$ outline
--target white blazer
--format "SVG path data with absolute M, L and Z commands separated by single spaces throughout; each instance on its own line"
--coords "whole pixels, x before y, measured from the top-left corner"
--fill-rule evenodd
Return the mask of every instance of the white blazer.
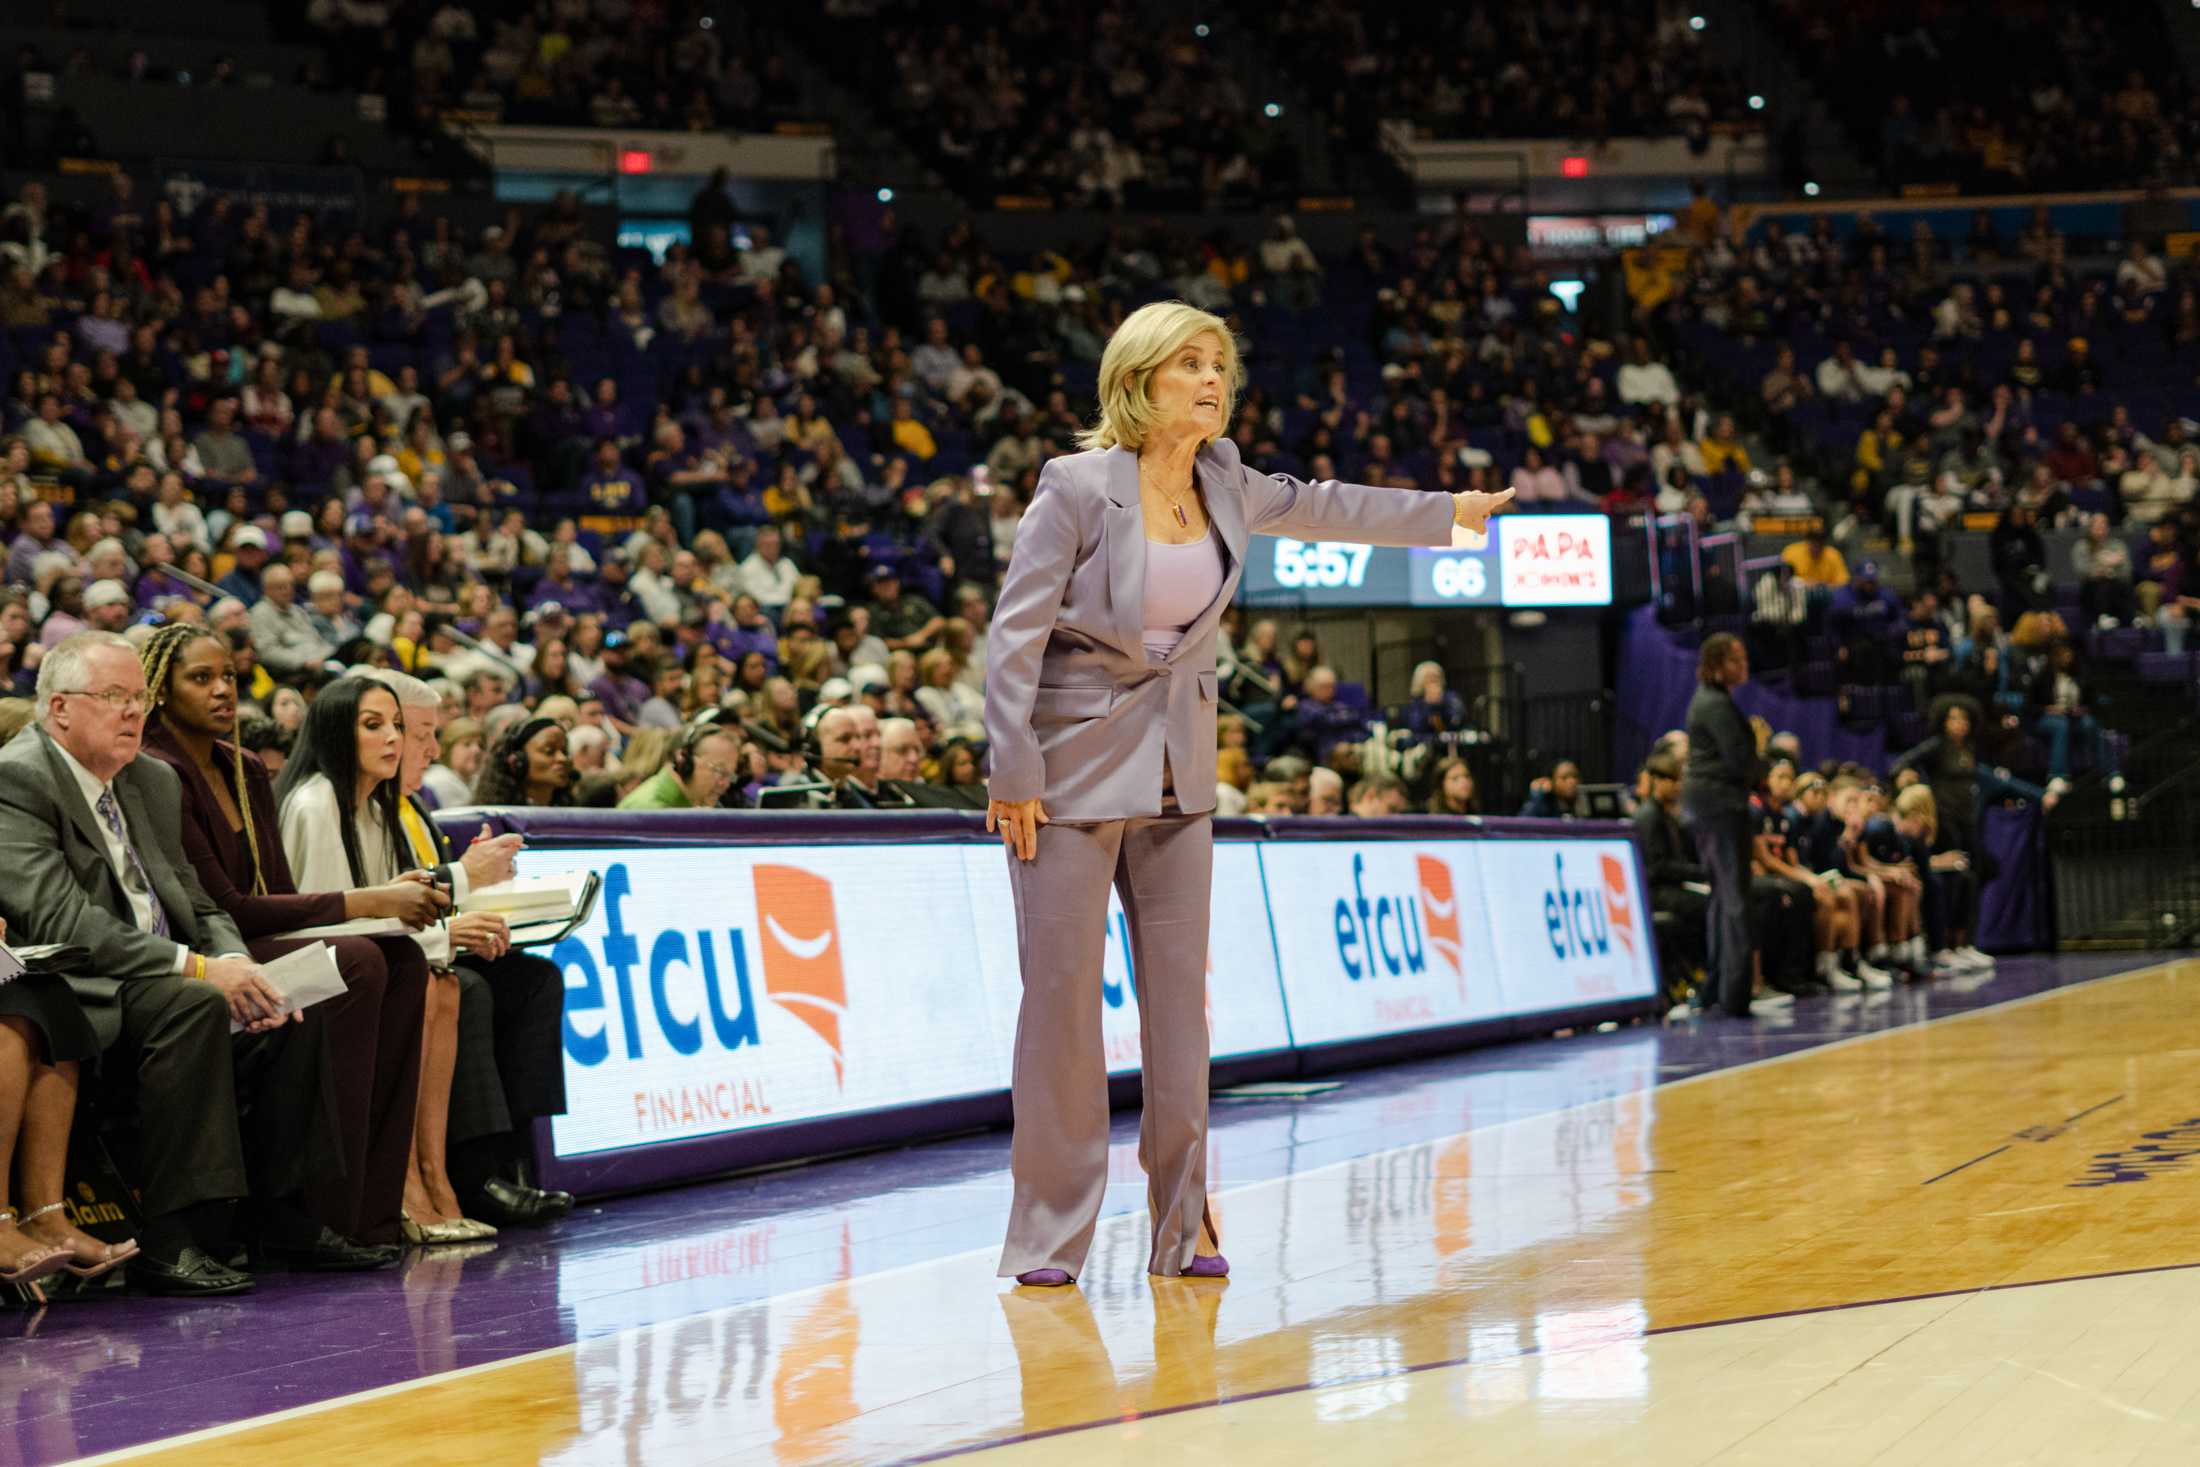
M 406 869 L 395 866 L 389 833 L 379 809 L 371 805 L 357 818 L 364 882 L 354 882 L 341 840 L 339 821 L 345 818 L 329 779 L 318 775 L 302 783 L 283 804 L 279 813 L 281 838 L 297 889 L 303 893 L 351 890 L 360 885 L 379 885 L 395 879 Z M 447 922 L 439 922 L 410 935 L 432 968 L 449 968 L 455 955 Z

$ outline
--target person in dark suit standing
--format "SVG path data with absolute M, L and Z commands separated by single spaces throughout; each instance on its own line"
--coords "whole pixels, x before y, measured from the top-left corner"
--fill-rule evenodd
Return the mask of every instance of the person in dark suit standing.
M 1750 798 L 1762 768 L 1751 726 L 1734 701 L 1732 689 L 1748 681 L 1747 647 L 1738 636 L 1722 633 L 1706 638 L 1699 654 L 1698 689 L 1691 700 L 1686 723 L 1689 745 L 1680 802 L 1712 889 L 1708 932 L 1709 990 L 1701 1007 L 1717 1006 L 1731 1016 L 1750 1015 L 1753 978 L 1749 907 L 1753 831 Z
M 132 1282 L 153 1293 L 196 1296 L 248 1293 L 254 1281 L 226 1265 L 231 1204 L 254 1195 L 254 1232 L 269 1251 L 313 1267 L 375 1267 L 396 1261 L 396 1250 L 361 1248 L 310 1219 L 298 1202 L 314 1162 L 305 1096 L 320 1093 L 325 1027 L 319 1013 L 294 1013 L 251 956 L 235 924 L 203 890 L 182 849 L 180 784 L 173 769 L 140 755 L 148 696 L 139 657 L 124 637 L 86 631 L 61 640 L 41 664 L 37 686 L 37 727 L 0 750 L 0 918 L 26 944 L 63 943 L 87 950 L 86 974 L 68 979 L 109 1062 L 136 1069 L 143 1141 L 141 1253 L 127 1264 Z M 240 1130 L 236 1075 L 252 1074 L 267 1102 L 255 1106 L 249 1135 Z M 231 1021 L 246 1028 L 232 1057 Z

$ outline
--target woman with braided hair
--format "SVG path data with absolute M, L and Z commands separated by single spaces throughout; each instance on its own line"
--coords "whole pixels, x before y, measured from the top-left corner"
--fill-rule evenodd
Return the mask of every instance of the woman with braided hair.
M 176 623 L 158 630 L 142 649 L 149 704 L 144 751 L 173 767 L 182 784 L 184 850 L 206 892 L 234 919 L 255 960 L 264 962 L 305 945 L 277 934 L 364 917 L 390 917 L 418 927 L 434 920 L 443 901 L 431 885 L 414 878 L 316 895 L 299 895 L 281 844 L 272 778 L 235 740 L 239 698 L 227 639 L 204 627 Z M 327 1035 L 325 1103 L 312 1139 L 324 1154 L 307 1158 L 305 1197 L 308 1208 L 328 1229 L 346 1238 L 372 1244 L 395 1244 L 402 1236 L 401 1204 L 412 1169 L 412 1138 L 428 972 L 417 946 L 408 939 L 344 937 L 330 942 L 349 993 L 318 1008 Z

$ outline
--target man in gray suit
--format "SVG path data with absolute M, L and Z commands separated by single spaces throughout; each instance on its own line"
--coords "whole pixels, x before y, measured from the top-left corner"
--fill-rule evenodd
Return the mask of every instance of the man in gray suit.
M 253 1152 L 273 1181 L 256 1222 L 272 1253 L 313 1267 L 370 1266 L 394 1260 L 394 1250 L 359 1250 L 302 1216 L 296 1205 L 320 1079 L 321 1025 L 303 1023 L 250 957 L 235 924 L 204 892 L 182 850 L 179 779 L 164 763 L 139 756 L 147 703 L 138 655 L 120 635 L 87 631 L 64 639 L 46 656 L 37 680 L 37 724 L 0 749 L 0 904 L 10 935 L 25 944 L 65 943 L 87 951 L 87 974 L 68 980 L 111 1063 L 135 1068 L 143 1143 L 141 1252 L 129 1265 L 132 1282 L 154 1293 L 201 1296 L 248 1292 L 253 1280 L 216 1259 L 225 1248 L 231 1202 L 248 1195 L 246 1148 L 237 1117 L 236 1069 L 255 1074 L 266 1100 L 256 1108 Z M 232 1054 L 231 1021 L 245 1025 Z

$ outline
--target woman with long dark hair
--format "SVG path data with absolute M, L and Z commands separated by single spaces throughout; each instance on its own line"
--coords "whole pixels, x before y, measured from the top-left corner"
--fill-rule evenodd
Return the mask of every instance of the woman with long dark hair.
M 552 637 L 542 641 L 525 679 L 525 698 L 531 705 L 539 705 L 542 700 L 560 695 L 579 700 L 587 696 L 585 687 L 574 674 L 569 647 L 565 639 Z
M 503 736 L 483 764 L 474 789 L 474 802 L 481 805 L 563 806 L 572 804 L 572 771 L 564 727 L 554 719 L 536 717 L 526 720 Z
M 1463 757 L 1449 756 L 1437 762 L 1431 773 L 1429 794 L 1426 808 L 1428 814 L 1460 817 L 1478 815 L 1480 811 L 1475 780 L 1471 768 Z
M 236 742 L 237 690 L 226 640 L 206 627 L 174 623 L 157 631 L 141 651 L 149 698 L 144 751 L 174 768 L 182 784 L 182 835 L 185 852 L 208 895 L 235 920 L 255 961 L 266 962 L 306 945 L 279 934 L 366 917 L 395 918 L 417 928 L 435 921 L 446 902 L 427 881 L 414 877 L 309 895 L 300 895 L 280 840 L 273 778 Z M 314 1169 L 308 1180 L 306 1202 L 320 1221 L 340 1235 L 376 1245 L 400 1241 L 402 1192 L 409 1171 L 428 971 L 418 946 L 405 938 L 342 937 L 329 940 L 348 993 L 324 1008 L 331 1038 L 327 1056 L 336 1108 L 326 1121 L 342 1165 Z
M 386 686 L 361 678 L 343 678 L 323 690 L 314 703 L 276 789 L 283 846 L 301 892 L 329 892 L 391 882 L 417 866 L 404 845 L 397 780 L 403 753 L 403 724 L 397 698 Z M 494 1228 L 465 1217 L 448 1176 L 445 1141 L 457 1044 L 459 989 L 451 970 L 453 945 L 468 942 L 469 925 L 486 919 L 461 917 L 435 922 L 413 936 L 434 979 L 427 985 L 409 1170 L 404 1183 L 403 1233 L 411 1243 L 453 1243 L 494 1236 Z

